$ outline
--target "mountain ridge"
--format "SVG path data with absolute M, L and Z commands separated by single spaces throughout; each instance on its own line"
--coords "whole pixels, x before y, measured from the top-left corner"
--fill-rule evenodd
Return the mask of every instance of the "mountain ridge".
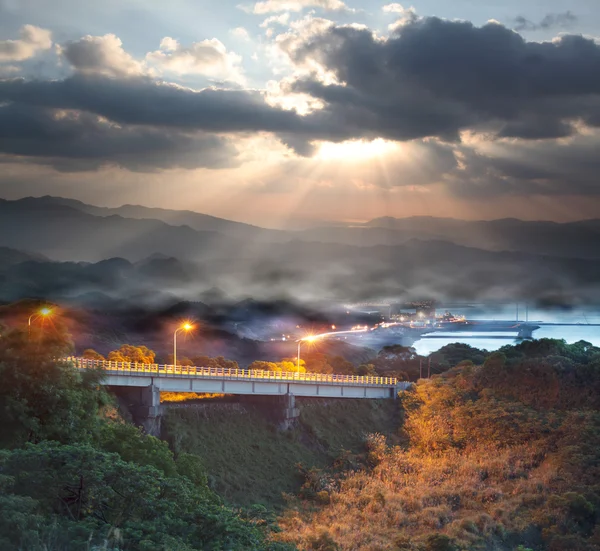
M 32 250 L 58 260 L 95 261 L 113 256 L 122 256 L 131 260 L 138 260 L 157 253 L 182 259 L 203 256 L 244 258 L 272 245 L 300 242 L 367 247 L 401 245 L 415 239 L 434 241 L 442 240 L 457 245 L 495 252 L 519 252 L 568 258 L 600 259 L 600 249 L 596 246 L 600 235 L 600 220 L 593 219 L 564 223 L 545 221 L 525 221 L 509 218 L 486 221 L 469 221 L 450 218 L 422 217 L 399 218 L 389 217 L 376 218 L 364 225 L 320 227 L 296 231 L 270 230 L 197 213 L 199 217 L 192 220 L 178 214 L 192 212 L 142 207 L 137 217 L 128 218 L 122 208 L 95 207 L 75 200 L 45 196 L 41 198 L 30 197 L 14 201 L 0 200 L 0 232 L 0 245 L 22 250 Z M 202 220 L 204 229 L 185 223 Z M 20 228 L 19 236 L 9 236 L 15 226 Z M 163 219 L 145 217 L 157 213 L 163 215 Z

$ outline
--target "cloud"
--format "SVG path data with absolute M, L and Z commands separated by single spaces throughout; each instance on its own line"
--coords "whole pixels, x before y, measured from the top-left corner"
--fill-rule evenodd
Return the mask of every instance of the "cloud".
M 76 74 L 66 79 L 49 81 L 17 79 L 0 80 L 0 102 L 6 101 L 29 106 L 82 111 L 96 114 L 119 124 L 158 126 L 220 133 L 263 131 L 275 132 L 299 129 L 302 120 L 293 112 L 276 109 L 266 104 L 260 92 L 249 90 L 232 90 L 209 88 L 197 91 L 145 77 L 118 79 L 95 75 Z
M 9 75 L 14 74 L 20 72 L 20 68 L 18 66 L 12 65 L 0 65 L 0 77 Z
M 256 3 L 253 8 L 252 12 L 256 14 L 265 14 L 275 12 L 289 11 L 294 12 L 298 12 L 305 8 L 318 8 L 329 11 L 350 11 L 345 3 L 340 0 L 265 0 Z
M 50 31 L 31 25 L 24 25 L 20 31 L 20 39 L 14 40 L 0 40 L 0 62 L 17 62 L 26 60 L 34 56 L 41 51 L 47 50 L 52 47 L 52 35 Z
M 538 23 L 534 23 L 522 16 L 516 17 L 514 21 L 514 28 L 518 31 L 524 31 L 547 30 L 555 28 L 569 28 L 579 20 L 570 10 L 563 13 L 548 14 Z
M 261 28 L 268 28 L 273 25 L 280 25 L 284 26 L 289 23 L 290 15 L 289 13 L 282 13 L 284 14 L 270 16 L 265 19 L 260 25 Z
M 300 129 L 304 122 L 296 113 L 267 105 L 261 93 L 256 91 L 208 89 L 197 91 L 154 80 L 147 76 L 118 78 L 95 74 L 78 73 L 66 79 L 49 81 L 17 79 L 0 79 L 0 103 L 4 120 L 0 122 L 4 130 L 0 151 L 68 169 L 89 169 L 111 163 L 137 170 L 148 170 L 173 166 L 190 168 L 202 166 L 213 167 L 227 166 L 236 162 L 237 152 L 223 136 L 227 134 L 233 136 L 264 131 L 276 134 Z
M 338 24 L 312 15 L 293 22 L 273 43 L 291 66 L 291 74 L 269 85 L 267 91 L 217 88 L 195 90 L 153 78 L 146 62 L 141 64 L 126 53 L 116 36 L 88 37 L 61 47 L 61 52 L 76 71 L 64 80 L 0 78 L 0 100 L 3 128 L 0 144 L 2 153 L 58 166 L 92 167 L 111 163 L 142 171 L 164 167 L 225 166 L 239 161 L 232 143 L 242 136 L 265 133 L 275 136 L 302 156 L 316 155 L 321 141 L 339 143 L 351 140 L 408 142 L 406 150 L 428 166 L 428 171 L 406 162 L 393 165 L 408 176 L 397 182 L 445 182 L 456 195 L 490 195 L 506 193 L 597 193 L 597 163 L 592 159 L 600 144 L 596 135 L 600 130 L 600 45 L 581 36 L 564 35 L 551 42 L 533 42 L 495 22 L 478 27 L 468 22 L 426 18 L 409 20 L 391 36 L 381 37 L 365 27 Z M 232 67 L 217 60 L 230 54 L 221 43 L 206 40 L 185 48 L 172 38 L 163 39 L 155 67 L 168 72 L 202 70 L 217 65 L 223 73 Z M 384 185 L 395 186 L 393 177 Z
M 597 154 L 600 144 L 600 131 L 597 130 L 574 136 L 565 140 L 541 141 L 510 140 L 490 141 L 480 137 L 456 148 L 455 152 L 460 166 L 447 180 L 451 191 L 461 196 L 473 196 L 490 197 L 504 195 L 533 195 L 556 196 L 563 195 L 600 196 L 600 187 L 597 176 L 600 169 L 600 159 Z
M 13 103 L 0 107 L 0 153 L 10 156 L 6 160 L 17 158 L 27 158 L 38 164 L 50 165 L 59 170 L 68 171 L 94 170 L 107 165 L 121 166 L 130 170 L 145 171 L 178 167 L 191 169 L 200 167 L 221 168 L 234 165 L 237 152 L 228 140 L 200 132 L 186 132 L 173 129 L 133 126 L 121 126 L 89 113 L 26 106 Z
M 299 68 L 316 67 L 311 75 L 301 75 L 289 86 L 293 92 L 304 93 L 322 101 L 325 107 L 311 116 L 332 140 L 349 137 L 382 138 L 402 141 L 434 136 L 446 141 L 458 141 L 461 130 L 470 129 L 489 132 L 493 135 L 529 139 L 554 139 L 575 133 L 573 122 L 582 120 L 589 124 L 600 123 L 600 45 L 580 36 L 563 36 L 551 42 L 528 42 L 515 32 L 495 23 L 477 27 L 468 22 L 443 20 L 432 17 L 408 21 L 397 34 L 382 40 L 369 30 L 348 26 L 326 25 L 283 35 L 278 43 L 294 65 Z M 325 83 L 319 74 L 333 74 L 331 81 Z
M 397 3 L 393 3 L 382 6 L 382 10 L 385 12 L 392 13 L 401 13 L 401 14 L 405 12 L 405 9 L 401 4 Z
M 58 47 L 59 54 L 66 59 L 74 70 L 81 73 L 103 75 L 113 77 L 123 77 L 140 75 L 144 73 L 143 65 L 135 59 L 123 49 L 122 41 L 112 33 L 102 36 L 86 36 L 76 41 L 69 42 Z
M 233 52 L 228 52 L 224 44 L 215 38 L 193 43 L 190 47 L 185 47 L 173 38 L 166 37 L 161 41 L 160 49 L 146 55 L 146 62 L 151 65 L 163 71 L 168 71 L 179 75 L 190 74 L 198 74 L 221 80 L 240 83 L 244 82 L 243 72 L 241 66 L 241 57 Z
M 235 28 L 230 30 L 230 34 L 235 37 L 241 40 L 248 41 L 250 40 L 250 36 L 248 31 L 243 27 L 237 27 Z
M 416 11 L 414 7 L 405 8 L 399 3 L 386 4 L 382 9 L 385 12 L 399 15 L 398 19 L 387 27 L 390 32 L 397 32 L 405 25 L 412 22 L 415 22 L 418 18 Z
M 241 65 L 241 57 L 232 52 L 228 52 L 224 44 L 215 38 L 194 43 L 189 47 L 185 47 L 176 40 L 170 37 L 163 38 L 160 44 L 160 49 L 145 55 L 144 61 L 138 61 L 124 49 L 122 41 L 112 33 L 102 36 L 87 36 L 58 47 L 58 52 L 71 66 L 77 73 L 113 77 L 138 77 L 144 75 L 153 75 L 166 72 L 178 75 L 198 74 L 216 79 L 239 83 L 245 82 Z M 235 29 L 239 37 L 241 31 L 248 32 L 241 28 Z

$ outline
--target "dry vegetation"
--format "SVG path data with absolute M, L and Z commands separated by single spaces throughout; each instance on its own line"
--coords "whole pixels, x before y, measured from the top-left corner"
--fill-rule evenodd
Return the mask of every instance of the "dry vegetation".
M 417 551 L 545 549 L 552 551 L 590 551 L 600 549 L 600 530 L 596 524 L 600 507 L 600 416 L 597 409 L 600 351 L 583 345 L 584 351 L 560 344 L 558 350 L 542 351 L 525 346 L 517 353 L 507 351 L 508 360 L 501 354 L 492 355 L 481 368 L 465 364 L 418 386 L 404 397 L 406 416 L 404 428 L 410 445 L 388 447 L 383 437 L 373 436 L 362 466 L 340 478 L 334 475 L 308 478 L 303 499 L 293 499 L 281 522 L 280 540 L 296 543 L 300 549 L 319 551 L 347 550 L 376 551 L 413 550 Z

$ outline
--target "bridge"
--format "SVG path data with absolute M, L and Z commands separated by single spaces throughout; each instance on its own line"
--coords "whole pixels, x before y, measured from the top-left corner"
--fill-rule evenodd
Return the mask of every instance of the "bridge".
M 101 384 L 109 386 L 130 401 L 148 433 L 156 432 L 157 421 L 161 416 L 160 401 L 160 392 L 205 393 L 245 395 L 261 397 L 275 397 L 283 407 L 285 425 L 298 416 L 298 411 L 295 405 L 295 397 L 379 399 L 396 398 L 399 391 L 406 390 L 411 384 L 389 377 L 359 376 L 347 375 L 216 368 L 133 363 L 70 357 L 62 360 L 80 369 L 101 369 L 105 375 Z

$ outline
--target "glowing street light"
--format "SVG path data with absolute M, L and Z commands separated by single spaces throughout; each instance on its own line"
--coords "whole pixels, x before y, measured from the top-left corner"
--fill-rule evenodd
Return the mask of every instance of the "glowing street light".
M 186 322 L 183 324 L 175 330 L 174 335 L 174 349 L 173 360 L 174 364 L 173 364 L 176 368 L 177 362 L 176 363 L 177 355 L 176 357 L 177 352 L 177 335 L 180 331 L 184 331 L 187 332 L 191 331 L 194 327 L 190 322 Z
M 47 307 L 43 307 L 38 311 L 35 312 L 29 316 L 28 321 L 28 337 L 30 337 L 31 325 L 33 320 L 39 318 L 39 317 L 46 318 L 52 315 L 53 311 L 52 309 Z
M 304 341 L 309 342 L 313 342 L 320 336 L 311 335 L 306 337 L 305 337 L 297 341 L 298 345 L 297 361 L 297 365 L 298 373 L 300 370 L 300 351 L 301 343 Z

